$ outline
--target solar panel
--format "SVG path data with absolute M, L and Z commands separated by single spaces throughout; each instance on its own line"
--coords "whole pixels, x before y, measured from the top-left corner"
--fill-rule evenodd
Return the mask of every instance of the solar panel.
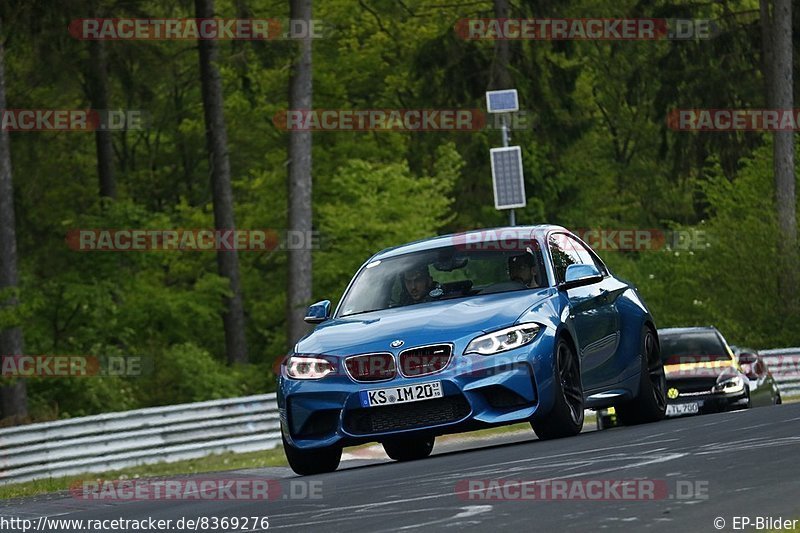
M 517 89 L 509 89 L 507 90 L 490 91 L 486 92 L 487 107 L 488 113 L 497 113 L 518 111 L 519 106 Z
M 496 209 L 509 209 L 526 206 L 526 199 L 522 167 L 521 150 L 519 146 L 501 148 L 494 148 L 490 150 L 491 158 L 491 168 Z

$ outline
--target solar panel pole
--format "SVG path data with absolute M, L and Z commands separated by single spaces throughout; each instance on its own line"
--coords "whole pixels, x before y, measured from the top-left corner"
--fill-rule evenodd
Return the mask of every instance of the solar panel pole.
M 499 114 L 503 148 L 494 148 L 490 150 L 493 185 L 495 197 L 495 206 L 497 210 L 509 209 L 509 225 L 516 226 L 515 208 L 526 206 L 523 174 L 520 147 L 509 147 L 509 136 L 508 113 L 519 111 L 519 101 L 518 94 L 516 89 L 486 91 L 486 103 L 488 113 Z
M 501 123 L 501 131 L 502 137 L 503 147 L 509 147 L 509 135 L 507 121 L 507 113 L 500 113 Z M 516 226 L 515 217 L 515 211 L 513 208 L 509 210 L 509 226 Z

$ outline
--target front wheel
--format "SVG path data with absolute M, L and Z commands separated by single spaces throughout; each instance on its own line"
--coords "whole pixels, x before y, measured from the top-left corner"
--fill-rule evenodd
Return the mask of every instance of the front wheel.
M 431 436 L 427 437 L 406 439 L 399 439 L 383 442 L 383 447 L 387 455 L 392 459 L 396 461 L 409 461 L 427 458 L 431 453 L 434 445 L 435 437 Z
M 616 407 L 617 418 L 623 425 L 633 425 L 658 421 L 664 418 L 666 410 L 666 381 L 659 347 L 656 335 L 650 327 L 644 326 L 642 330 L 640 348 L 641 368 L 639 394 L 632 400 Z
M 331 472 L 336 470 L 340 462 L 342 453 L 342 449 L 338 447 L 334 447 L 304 450 L 291 446 L 282 435 L 284 451 L 290 467 L 297 475 L 310 475 Z
M 752 398 L 748 389 L 745 399 L 746 400 L 743 405 L 739 405 L 732 407 L 728 409 L 729 411 L 746 410 L 752 408 L 753 404 L 752 403 Z
M 554 404 L 552 410 L 546 415 L 541 418 L 531 422 L 534 431 L 540 440 L 547 440 L 572 436 L 581 432 L 584 420 L 584 405 L 583 390 L 578 359 L 573 349 L 568 341 L 562 337 L 558 341 L 556 345 L 554 365 Z

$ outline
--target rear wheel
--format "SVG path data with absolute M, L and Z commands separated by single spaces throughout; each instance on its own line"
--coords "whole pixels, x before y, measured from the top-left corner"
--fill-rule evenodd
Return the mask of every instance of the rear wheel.
M 342 453 L 342 449 L 338 447 L 334 447 L 303 450 L 294 447 L 289 444 L 283 436 L 282 437 L 285 455 L 292 470 L 299 475 L 311 475 L 335 471 L 340 463 Z
M 650 327 L 644 326 L 642 330 L 640 347 L 641 367 L 639 393 L 634 399 L 616 407 L 617 418 L 622 424 L 631 425 L 658 421 L 664 418 L 666 407 L 666 381 L 659 347 L 655 333 Z
M 409 461 L 427 458 L 431 453 L 434 445 L 435 437 L 431 436 L 429 437 L 399 439 L 383 442 L 383 447 L 387 455 L 392 459 L 396 461 Z
M 551 411 L 541 418 L 531 422 L 534 431 L 540 440 L 545 440 L 573 436 L 581 432 L 584 420 L 584 407 L 583 390 L 578 359 L 570 343 L 563 337 L 557 341 L 555 353 L 554 405 Z

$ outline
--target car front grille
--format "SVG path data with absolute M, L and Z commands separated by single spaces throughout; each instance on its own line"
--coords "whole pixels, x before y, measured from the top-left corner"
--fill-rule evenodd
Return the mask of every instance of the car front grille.
M 716 378 L 690 378 L 686 379 L 667 379 L 667 388 L 676 388 L 681 394 L 690 393 L 710 393 L 716 382 Z
M 456 422 L 466 417 L 470 412 L 470 405 L 461 394 L 436 399 L 420 401 L 407 404 L 355 409 L 346 412 L 344 417 L 343 424 L 345 430 L 352 434 L 370 434 L 413 429 Z
M 452 356 L 452 345 L 448 344 L 439 344 L 435 345 L 407 349 L 400 353 L 399 359 L 400 363 L 400 372 L 407 377 L 418 377 L 436 373 L 444 369 L 448 364 Z
M 373 382 L 390 380 L 396 376 L 396 367 L 393 355 L 389 353 L 375 353 L 352 356 L 345 359 L 345 366 L 348 374 L 357 382 Z

